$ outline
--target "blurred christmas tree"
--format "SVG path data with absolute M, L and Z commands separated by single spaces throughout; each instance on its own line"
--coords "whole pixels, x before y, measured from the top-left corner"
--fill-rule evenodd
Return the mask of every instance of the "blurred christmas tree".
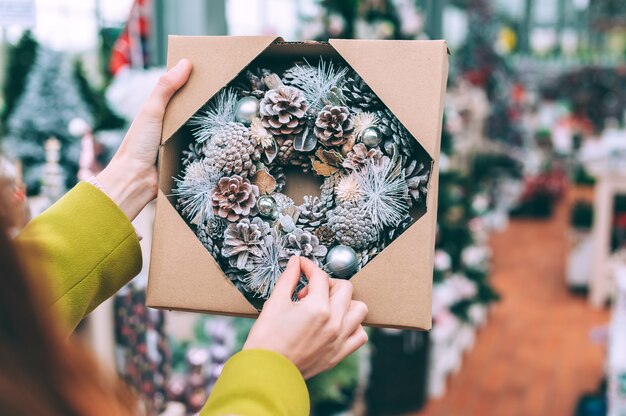
M 72 73 L 71 63 L 62 53 L 39 47 L 35 61 L 26 81 L 26 85 L 7 121 L 8 134 L 3 143 L 4 152 L 11 158 L 21 160 L 24 170 L 24 178 L 30 194 L 37 193 L 41 178 L 40 169 L 45 160 L 44 141 L 53 136 L 61 142 L 62 148 L 60 162 L 65 171 L 67 186 L 75 182 L 80 144 L 80 140 L 71 136 L 68 131 L 68 123 L 78 116 L 92 125 L 93 120 L 90 112 L 80 93 L 79 88 Z
M 4 98 L 4 107 L 1 113 L 0 119 L 4 124 L 13 110 L 19 97 L 23 91 L 27 75 L 35 60 L 38 44 L 30 31 L 26 31 L 17 44 L 9 48 L 7 54 L 7 61 L 6 76 L 3 88 L 2 94 Z M 0 130 L 0 134 L 4 133 Z

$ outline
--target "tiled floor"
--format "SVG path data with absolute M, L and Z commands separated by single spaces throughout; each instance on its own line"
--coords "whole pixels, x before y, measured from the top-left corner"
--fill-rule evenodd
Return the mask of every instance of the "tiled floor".
M 431 401 L 418 416 L 463 416 L 468 415 L 493 416 L 567 416 L 572 415 L 577 400 L 581 393 L 595 389 L 601 377 L 604 353 L 603 347 L 589 342 L 589 329 L 607 322 L 609 315 L 607 311 L 590 309 L 584 298 L 569 294 L 564 281 L 564 260 L 566 253 L 567 207 L 564 203 L 559 209 L 554 219 L 545 222 L 535 221 L 513 221 L 506 232 L 493 236 L 494 261 L 492 281 L 504 299 L 493 308 L 487 326 L 478 333 L 476 346 L 466 355 L 461 371 L 450 379 L 448 391 L 444 398 Z

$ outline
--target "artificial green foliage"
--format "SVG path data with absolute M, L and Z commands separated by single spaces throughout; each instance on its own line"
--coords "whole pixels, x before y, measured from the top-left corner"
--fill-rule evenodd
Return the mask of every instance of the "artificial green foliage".
M 515 178 L 522 178 L 522 167 L 520 163 L 509 155 L 504 153 L 483 153 L 481 154 L 476 154 L 472 160 L 471 173 L 472 181 L 479 182 L 486 180 L 490 180 L 504 176 Z
M 24 89 L 27 76 L 35 60 L 38 44 L 30 31 L 26 31 L 16 45 L 8 48 L 7 59 L 6 76 L 2 90 L 2 94 L 4 98 L 4 106 L 0 114 L 0 119 L 4 124 L 14 109 L 17 101 Z M 0 134 L 4 132 L 0 131 Z
M 591 186 L 595 185 L 596 181 L 594 177 L 589 174 L 583 166 L 580 165 L 575 168 L 573 181 L 576 185 L 583 186 Z

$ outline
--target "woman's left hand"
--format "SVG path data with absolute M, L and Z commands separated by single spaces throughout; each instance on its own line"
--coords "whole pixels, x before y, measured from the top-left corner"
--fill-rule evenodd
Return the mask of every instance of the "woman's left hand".
M 165 109 L 174 93 L 185 84 L 191 72 L 192 66 L 188 60 L 183 59 L 177 65 L 161 76 L 156 86 L 131 125 L 120 147 L 107 167 L 96 177 L 107 194 L 122 210 L 128 217 L 132 221 L 147 204 L 156 197 L 157 189 L 157 174 L 156 163 L 162 130 L 162 125 Z

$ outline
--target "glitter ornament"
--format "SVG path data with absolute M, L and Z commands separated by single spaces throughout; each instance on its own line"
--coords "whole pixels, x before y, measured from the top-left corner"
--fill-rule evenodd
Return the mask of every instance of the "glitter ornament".
M 256 98 L 252 96 L 248 96 L 243 98 L 238 101 L 235 110 L 235 121 L 242 123 L 246 126 L 250 126 L 254 118 L 258 116 L 260 107 L 260 101 Z
M 326 259 L 326 268 L 333 277 L 340 278 L 347 278 L 353 275 L 357 271 L 358 262 L 357 253 L 350 247 L 343 245 L 338 245 L 329 250 Z

